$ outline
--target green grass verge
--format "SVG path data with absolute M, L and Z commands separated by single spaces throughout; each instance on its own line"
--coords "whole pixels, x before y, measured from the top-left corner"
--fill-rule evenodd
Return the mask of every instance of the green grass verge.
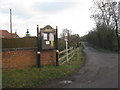
M 3 88 L 30 88 L 39 87 L 44 84 L 45 84 L 49 81 L 51 80 L 60 78 L 70 75 L 83 65 L 84 61 L 85 61 L 84 56 L 82 51 L 83 49 L 81 46 L 78 51 L 76 51 L 74 56 L 70 62 L 69 60 L 69 63 L 61 65 L 62 66 L 54 66 L 50 65 L 44 66 L 39 67 L 41 68 L 33 67 L 22 69 L 11 70 L 3 69 L 2 78 L 3 79 L 2 82 Z
M 101 52 L 108 53 L 117 53 L 117 51 L 114 51 L 106 49 L 101 48 L 88 43 L 89 46 L 92 47 L 97 50 Z

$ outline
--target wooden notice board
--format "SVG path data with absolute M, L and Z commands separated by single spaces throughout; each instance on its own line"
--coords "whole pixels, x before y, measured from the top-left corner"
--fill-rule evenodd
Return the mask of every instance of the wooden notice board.
M 40 29 L 41 31 L 41 38 L 42 46 L 42 50 L 44 50 L 55 49 L 55 33 L 56 35 L 55 28 L 54 30 L 51 26 L 47 25 L 46 27 Z

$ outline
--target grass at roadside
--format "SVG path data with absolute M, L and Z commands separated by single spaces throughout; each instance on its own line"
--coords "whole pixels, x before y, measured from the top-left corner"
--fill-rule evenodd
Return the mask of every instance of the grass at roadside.
M 106 53 L 119 53 L 116 51 L 114 51 L 106 49 L 101 48 L 88 43 L 87 43 L 89 46 L 94 48 L 98 50 L 99 51 Z
M 113 51 L 100 48 L 96 47 L 94 48 L 102 52 L 107 53 L 118 53 L 115 51 Z
M 2 78 L 3 84 L 2 82 L 3 88 L 31 88 L 38 87 L 46 83 L 50 80 L 51 80 L 67 76 L 72 74 L 76 70 L 82 66 L 85 61 L 83 51 L 82 53 L 83 47 L 80 47 L 78 51 L 76 51 L 74 56 L 70 62 L 69 60 L 69 63 L 61 65 L 62 66 L 51 66 L 53 65 L 41 66 L 40 68 L 34 67 L 27 68 L 23 69 L 9 70 L 3 69 L 2 77 L 4 78 Z

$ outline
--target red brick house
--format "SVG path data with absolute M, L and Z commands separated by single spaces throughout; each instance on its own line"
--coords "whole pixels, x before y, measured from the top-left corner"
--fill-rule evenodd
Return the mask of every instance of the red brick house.
M 19 38 L 19 37 L 16 32 L 14 33 L 12 33 L 12 38 Z
M 0 30 L 0 38 L 19 38 L 19 37 L 16 32 L 11 34 L 12 33 L 10 33 L 6 30 Z

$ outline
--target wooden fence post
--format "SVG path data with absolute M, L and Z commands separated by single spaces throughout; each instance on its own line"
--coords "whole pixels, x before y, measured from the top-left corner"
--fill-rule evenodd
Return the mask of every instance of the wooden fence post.
M 58 29 L 56 25 L 56 66 L 60 65 L 59 64 L 58 60 L 59 58 L 58 57 L 59 53 L 58 46 Z
M 37 24 L 37 66 L 40 67 L 40 41 L 41 43 L 40 38 L 41 38 L 39 34 L 40 34 L 39 31 L 39 26 Z

